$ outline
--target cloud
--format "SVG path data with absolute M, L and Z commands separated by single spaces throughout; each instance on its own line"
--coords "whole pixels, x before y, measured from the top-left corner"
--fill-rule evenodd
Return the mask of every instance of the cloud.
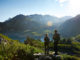
M 57 0 L 61 3 L 63 3 L 67 1 L 68 0 Z
M 57 0 L 60 4 L 61 8 L 62 7 L 64 6 L 64 2 L 68 1 L 66 0 Z

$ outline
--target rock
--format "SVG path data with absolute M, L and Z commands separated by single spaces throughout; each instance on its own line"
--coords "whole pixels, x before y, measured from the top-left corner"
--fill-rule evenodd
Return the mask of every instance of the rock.
M 53 55 L 52 58 L 54 60 L 63 60 L 63 57 L 60 55 Z
M 42 56 L 38 58 L 40 59 L 38 60 L 52 60 L 52 57 L 48 56 Z
M 46 56 L 44 60 L 52 60 L 52 57 L 48 56 Z

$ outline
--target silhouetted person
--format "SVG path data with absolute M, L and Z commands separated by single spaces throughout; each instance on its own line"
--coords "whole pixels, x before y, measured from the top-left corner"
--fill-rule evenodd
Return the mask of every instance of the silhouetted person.
M 49 54 L 49 40 L 50 40 L 47 33 L 46 35 L 45 33 L 44 41 L 45 51 L 45 55 Z
M 1 43 L 1 35 L 0 37 L 0 45 Z
M 53 31 L 55 32 L 53 36 L 54 43 L 54 47 L 55 55 L 58 55 L 58 45 L 60 38 L 60 36 L 57 32 L 57 30 Z
M 0 36 L 0 45 L 2 42 L 3 38 Z

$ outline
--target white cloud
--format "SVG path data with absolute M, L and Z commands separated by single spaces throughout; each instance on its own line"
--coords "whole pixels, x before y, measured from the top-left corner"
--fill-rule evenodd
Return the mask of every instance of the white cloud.
M 61 7 L 65 6 L 64 5 L 64 2 L 68 1 L 66 0 L 56 0 L 59 1 Z
M 57 0 L 61 3 L 63 3 L 67 1 L 68 0 Z

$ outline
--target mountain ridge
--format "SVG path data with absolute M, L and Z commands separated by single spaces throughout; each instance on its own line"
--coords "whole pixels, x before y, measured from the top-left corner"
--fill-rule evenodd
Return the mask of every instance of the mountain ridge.
M 60 31 L 61 35 L 65 37 L 65 36 L 68 37 L 72 37 L 77 35 L 80 34 L 80 27 L 79 29 L 80 23 L 80 15 L 78 15 L 66 21 L 59 27 L 60 29 Z
M 48 15 L 41 15 L 35 14 L 37 15 L 32 15 L 26 16 L 21 14 L 16 16 L 12 18 L 11 18 L 8 20 L 0 24 L 1 25 L 0 28 L 0 32 L 4 34 L 9 36 L 10 37 L 14 39 L 22 40 L 23 39 L 27 37 L 25 36 L 31 36 L 33 38 L 39 38 L 37 39 L 41 38 L 41 35 L 42 37 L 45 33 L 49 33 L 52 34 L 53 30 L 58 27 L 61 23 L 61 21 L 59 24 L 59 18 L 50 16 Z M 53 26 L 48 26 L 48 22 L 53 22 L 52 25 Z

